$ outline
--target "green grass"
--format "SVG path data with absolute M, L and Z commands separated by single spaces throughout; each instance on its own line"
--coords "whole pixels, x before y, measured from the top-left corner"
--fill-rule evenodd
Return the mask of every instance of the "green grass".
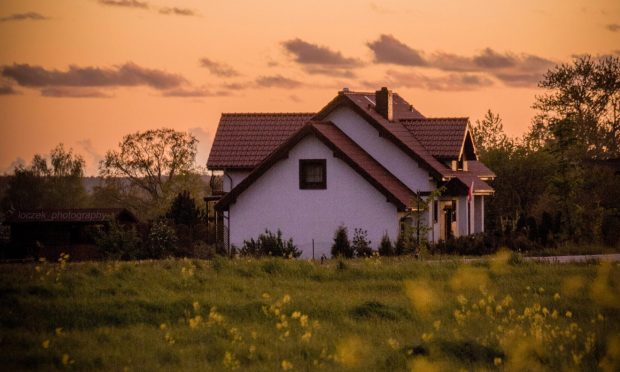
M 581 264 L 559 265 L 531 263 L 509 264 L 502 260 L 462 265 L 457 262 L 420 262 L 409 259 L 371 259 L 319 264 L 306 261 L 262 260 L 166 260 L 162 261 L 0 265 L 0 364 L 6 370 L 52 369 L 109 370 L 212 370 L 234 369 L 272 371 L 290 367 L 294 370 L 406 370 L 411 368 L 445 370 L 464 368 L 472 370 L 545 370 L 619 368 L 620 350 L 620 267 L 616 264 Z

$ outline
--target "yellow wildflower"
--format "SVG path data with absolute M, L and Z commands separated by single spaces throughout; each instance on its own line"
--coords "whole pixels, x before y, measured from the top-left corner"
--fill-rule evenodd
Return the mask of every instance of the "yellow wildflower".
M 199 302 L 195 301 L 192 305 L 195 312 L 198 312 L 200 310 L 200 306 Z
M 291 297 L 287 294 L 285 294 L 282 299 L 282 303 L 285 304 L 289 303 L 290 301 L 291 303 Z
M 164 330 L 168 327 L 167 326 L 165 323 L 161 323 L 163 324 L 160 324 L 159 329 L 163 331 Z
M 291 316 L 291 318 L 295 319 L 300 318 L 301 314 L 302 313 L 298 311 L 294 311 Z
M 389 338 L 387 341 L 388 345 L 393 349 L 395 350 L 399 348 L 400 344 L 399 343 L 396 339 L 392 338 Z
M 573 315 L 571 311 L 567 311 L 565 314 L 566 317 L 568 318 L 572 318 L 572 314 Z
M 555 293 L 553 297 L 553 299 L 557 301 L 561 298 L 559 293 Z
M 308 324 L 308 316 L 306 315 L 301 315 L 299 319 L 300 325 L 305 328 Z
M 51 340 L 47 339 L 42 342 L 42 346 L 44 349 L 48 349 L 50 345 L 50 341 Z
M 494 365 L 496 366 L 500 366 L 502 363 L 502 358 L 499 357 L 495 357 L 494 360 Z
M 63 328 L 59 327 L 58 326 L 55 330 L 55 335 L 58 336 L 62 336 L 63 334 Z
M 312 335 L 312 333 L 310 331 L 306 331 L 301 337 L 301 341 L 304 342 L 308 342 L 310 339 Z
M 293 368 L 293 364 L 290 362 L 286 360 L 282 360 L 281 365 L 282 370 L 289 370 Z

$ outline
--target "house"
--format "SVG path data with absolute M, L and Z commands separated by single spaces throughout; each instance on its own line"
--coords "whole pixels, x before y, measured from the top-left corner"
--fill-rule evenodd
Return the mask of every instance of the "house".
M 285 238 L 291 237 L 306 257 L 329 256 L 334 233 L 339 225 L 367 230 L 369 238 L 375 248 L 385 233 L 394 241 L 408 223 L 417 228 L 419 219 L 427 239 L 433 242 L 484 231 L 484 198 L 493 194 L 493 189 L 485 182 L 494 178 L 495 174 L 479 161 L 467 118 L 427 118 L 399 95 L 385 88 L 374 93 L 354 92 L 345 88 L 330 102 L 317 113 L 222 113 L 207 165 L 210 170 L 224 171 L 223 194 L 214 206 L 223 214 L 224 243 L 237 246 L 267 230 L 281 230 Z M 428 200 L 438 188 L 443 190 L 441 196 Z
M 8 215 L 6 223 L 10 228 L 10 251 L 2 253 L 2 258 L 44 257 L 50 260 L 56 260 L 61 253 L 68 253 L 73 261 L 96 259 L 101 256 L 94 242 L 94 234 L 97 229 L 104 229 L 112 223 L 117 223 L 123 225 L 132 225 L 138 222 L 137 218 L 128 210 L 120 208 L 86 208 L 82 209 L 54 209 L 32 210 L 18 210 Z

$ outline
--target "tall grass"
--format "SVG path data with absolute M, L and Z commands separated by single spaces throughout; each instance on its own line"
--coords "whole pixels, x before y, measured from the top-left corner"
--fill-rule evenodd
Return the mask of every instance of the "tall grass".
M 617 264 L 571 264 L 509 263 L 507 256 L 466 265 L 455 262 L 421 262 L 408 259 L 370 259 L 317 263 L 282 259 L 184 260 L 16 265 L 0 265 L 0 365 L 9 370 L 39 369 L 126 370 L 304 370 L 321 368 L 326 370 L 491 369 L 617 369 L 620 358 L 620 269 Z

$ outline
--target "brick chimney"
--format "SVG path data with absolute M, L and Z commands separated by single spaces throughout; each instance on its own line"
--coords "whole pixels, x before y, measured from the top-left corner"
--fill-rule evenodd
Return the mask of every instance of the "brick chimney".
M 382 87 L 381 90 L 375 91 L 375 103 L 376 101 L 375 109 L 377 112 L 390 122 L 393 121 L 393 104 L 392 91 L 387 89 L 387 87 Z

